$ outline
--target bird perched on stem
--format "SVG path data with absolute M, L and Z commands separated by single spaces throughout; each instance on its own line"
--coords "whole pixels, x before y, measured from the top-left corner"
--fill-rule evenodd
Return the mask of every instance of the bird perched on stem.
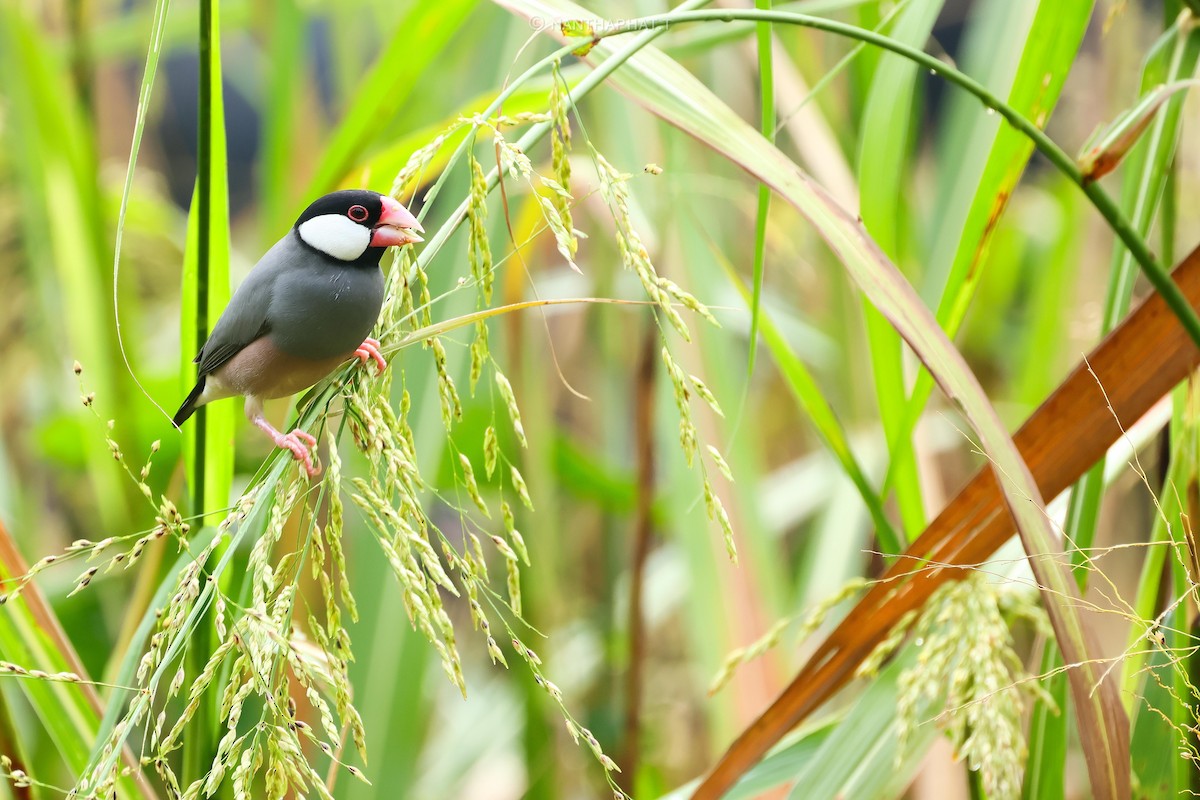
M 376 340 L 368 337 L 383 304 L 384 280 L 378 265 L 386 247 L 421 242 L 422 227 L 407 209 L 391 197 L 367 190 L 344 190 L 325 195 L 308 206 L 290 230 L 256 264 L 234 294 L 194 361 L 199 365 L 197 383 L 172 419 L 178 428 L 201 406 L 224 397 L 245 396 L 245 415 L 280 448 L 288 449 L 312 477 L 320 473 L 309 452 L 317 440 L 304 430 L 280 433 L 264 418 L 264 400 L 285 397 L 312 386 L 349 359 L 373 360 L 381 373 L 387 367 Z

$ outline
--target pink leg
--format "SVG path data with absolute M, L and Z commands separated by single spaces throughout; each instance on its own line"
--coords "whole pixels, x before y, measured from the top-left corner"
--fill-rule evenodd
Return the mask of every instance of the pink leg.
M 254 424 L 270 437 L 276 446 L 290 451 L 295 460 L 304 462 L 306 471 L 311 478 L 320 474 L 321 470 L 319 465 L 314 465 L 310 452 L 310 448 L 315 448 L 317 444 L 316 438 L 304 431 L 297 429 L 287 434 L 282 434 L 260 415 L 256 415 L 252 420 Z
M 373 360 L 377 364 L 379 373 L 383 373 L 388 364 L 379 350 L 380 342 L 373 338 L 367 338 L 360 347 L 356 349 L 355 355 L 364 364 L 369 360 Z

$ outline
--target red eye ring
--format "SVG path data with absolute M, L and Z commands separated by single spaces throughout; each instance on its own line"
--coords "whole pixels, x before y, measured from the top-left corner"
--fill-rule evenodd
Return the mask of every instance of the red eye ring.
M 368 209 L 361 205 L 352 205 L 347 212 L 347 216 L 352 220 L 359 223 L 365 222 L 369 215 Z

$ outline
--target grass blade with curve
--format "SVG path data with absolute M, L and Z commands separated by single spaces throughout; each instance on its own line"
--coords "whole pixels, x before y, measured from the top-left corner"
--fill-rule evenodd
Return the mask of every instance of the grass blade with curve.
M 850 446 L 848 436 L 835 411 L 806 365 L 793 351 L 765 308 L 761 313 L 760 328 L 763 341 L 776 363 L 776 367 L 798 404 L 811 421 L 826 446 L 837 459 L 859 493 L 876 527 L 876 535 L 884 552 L 899 553 L 904 548 L 899 534 L 892 526 L 885 513 L 882 501 Z M 741 293 L 744 301 L 751 301 L 750 292 L 728 259 L 714 249 L 712 254 Z

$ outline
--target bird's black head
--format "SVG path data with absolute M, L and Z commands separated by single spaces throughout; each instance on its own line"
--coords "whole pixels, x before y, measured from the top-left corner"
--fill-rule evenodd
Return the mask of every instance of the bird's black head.
M 367 190 L 342 190 L 322 196 L 309 205 L 296 221 L 294 231 L 304 244 L 316 251 L 338 261 L 377 264 L 385 248 L 423 241 L 417 233 L 423 230 L 415 217 L 392 197 Z

